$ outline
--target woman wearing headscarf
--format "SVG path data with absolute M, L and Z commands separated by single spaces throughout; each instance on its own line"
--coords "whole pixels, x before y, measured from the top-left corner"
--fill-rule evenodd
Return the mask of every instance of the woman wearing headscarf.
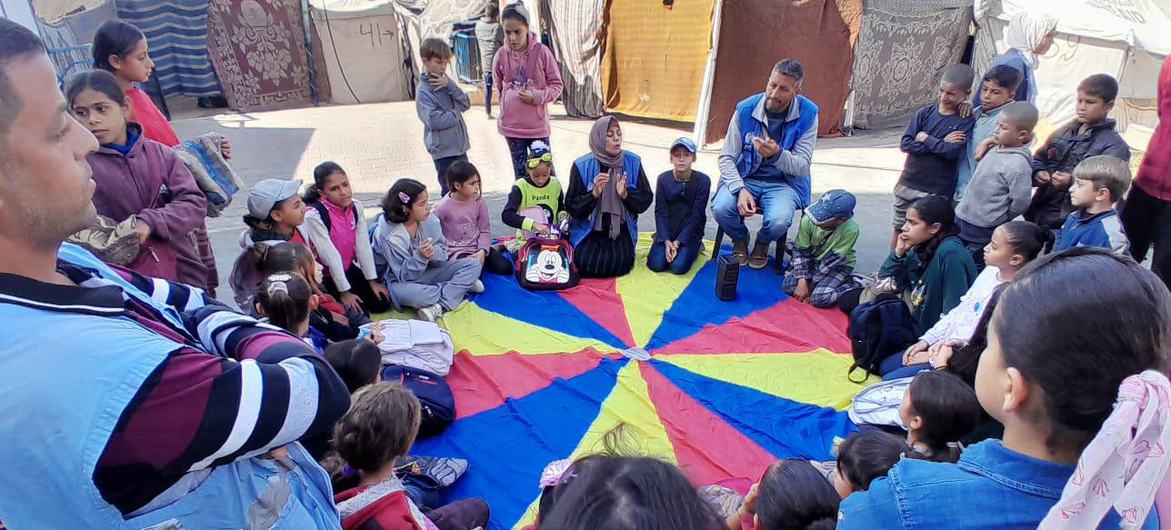
M 613 277 L 626 274 L 632 269 L 635 259 L 635 245 L 638 235 L 637 216 L 649 208 L 653 200 L 653 193 L 638 155 L 622 149 L 622 133 L 618 121 L 611 116 L 605 116 L 594 122 L 589 141 L 591 152 L 577 159 L 573 164 L 566 200 L 566 207 L 571 218 L 570 238 L 574 248 L 574 260 L 581 277 Z
M 1022 75 L 1022 80 L 1016 91 L 1015 100 L 1034 102 L 1037 90 L 1037 85 L 1033 73 L 1038 63 L 1038 56 L 1046 53 L 1052 44 L 1058 20 L 1047 13 L 1032 13 L 1024 11 L 1014 16 L 1010 21 L 1006 30 L 1006 43 L 1009 49 L 995 58 L 989 65 L 988 69 L 1000 65 L 1007 65 L 1019 71 Z M 980 90 L 973 90 L 972 107 L 979 106 Z

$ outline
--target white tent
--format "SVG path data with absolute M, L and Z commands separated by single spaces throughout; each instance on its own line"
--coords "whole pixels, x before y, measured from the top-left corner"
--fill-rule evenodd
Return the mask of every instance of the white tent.
M 392 0 L 309 0 L 309 11 L 316 29 L 315 46 L 321 47 L 334 103 L 344 104 L 409 100 L 410 75 L 404 70 L 405 44 L 395 12 Z
M 1077 83 L 1096 72 L 1110 74 L 1119 80 L 1120 92 L 1113 115 L 1122 131 L 1131 126 L 1152 127 L 1157 121 L 1155 110 L 1156 87 L 1162 59 L 1171 52 L 1171 0 L 975 0 L 975 15 L 979 27 L 973 64 L 981 73 L 995 55 L 1005 50 L 1005 28 L 1013 16 L 1025 10 L 1050 13 L 1058 22 L 1054 45 L 1040 60 L 1035 73 L 1039 87 L 1036 103 L 1044 120 L 1056 126 L 1072 119 L 1075 113 Z

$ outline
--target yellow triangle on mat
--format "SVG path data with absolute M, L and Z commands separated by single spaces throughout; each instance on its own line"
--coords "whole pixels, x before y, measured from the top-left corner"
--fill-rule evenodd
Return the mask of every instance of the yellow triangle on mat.
M 614 449 L 625 455 L 654 457 L 677 465 L 674 448 L 660 420 L 657 410 L 650 398 L 647 385 L 641 374 L 640 362 L 631 361 L 620 370 L 614 388 L 604 401 L 596 418 L 569 458 L 576 459 L 586 455 L 606 452 L 608 443 L 614 444 Z M 519 529 L 534 522 L 539 496 L 529 507 L 514 529 Z
M 572 336 L 564 333 L 526 323 L 482 308 L 471 301 L 448 313 L 439 323 L 451 333 L 456 351 L 466 350 L 473 355 L 495 355 L 514 351 L 524 354 L 575 352 L 590 348 L 603 352 L 613 351 L 613 347 L 596 340 Z
M 628 323 L 637 346 L 644 347 L 660 325 L 664 314 L 691 282 L 698 271 L 709 259 L 709 242 L 704 241 L 704 248 L 687 274 L 679 275 L 669 272 L 655 273 L 646 267 L 646 258 L 653 243 L 653 234 L 644 233 L 640 236 L 636 250 L 636 256 L 634 268 L 630 273 L 617 279 L 616 289 L 623 301 Z
M 660 355 L 656 359 L 706 377 L 756 390 L 793 401 L 845 410 L 856 393 L 879 379 L 871 377 L 861 384 L 851 383 L 845 376 L 852 363 L 851 356 L 830 353 L 822 348 L 808 353 L 677 355 Z

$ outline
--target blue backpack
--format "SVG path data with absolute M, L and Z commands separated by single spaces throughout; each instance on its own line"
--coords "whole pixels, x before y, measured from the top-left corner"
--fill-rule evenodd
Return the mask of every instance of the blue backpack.
M 381 372 L 382 381 L 397 382 L 416 396 L 421 406 L 421 423 L 418 435 L 420 439 L 438 435 L 455 420 L 455 406 L 453 392 L 442 376 L 420 369 L 397 365 L 386 365 Z
M 883 360 L 904 350 L 917 339 L 913 317 L 906 303 L 900 298 L 894 295 L 886 294 L 856 307 L 850 314 L 847 332 L 851 342 L 854 361 L 847 374 L 848 379 L 859 368 L 869 374 L 880 375 L 879 367 Z

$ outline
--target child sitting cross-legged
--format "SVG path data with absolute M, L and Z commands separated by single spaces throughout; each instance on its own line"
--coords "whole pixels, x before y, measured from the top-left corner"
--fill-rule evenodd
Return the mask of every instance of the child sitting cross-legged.
M 956 462 L 960 455 L 959 440 L 970 433 L 981 419 L 981 409 L 975 391 L 956 375 L 943 371 L 925 371 L 915 376 L 903 397 L 899 410 L 900 418 L 908 432 L 907 443 L 925 459 L 942 462 Z
M 385 277 L 395 307 L 408 306 L 417 308 L 419 319 L 432 322 L 459 306 L 469 292 L 482 292 L 484 288 L 480 279 L 481 263 L 472 257 L 449 260 L 449 252 L 439 220 L 431 214 L 426 187 L 416 180 L 404 178 L 392 185 L 382 203 L 383 214 L 373 234 L 373 246 L 388 266 Z
M 434 215 L 440 222 L 449 250 L 449 259 L 453 260 L 468 257 L 475 259 L 482 264 L 482 270 L 498 274 L 511 274 L 513 270 L 512 262 L 497 249 L 491 246 L 491 233 L 490 220 L 487 206 L 481 195 L 481 177 L 476 167 L 468 161 L 456 161 L 447 169 L 446 177 L 449 193 L 434 207 Z
M 1130 187 L 1131 177 L 1127 163 L 1108 155 L 1099 155 L 1084 159 L 1073 171 L 1073 184 L 1070 190 L 1071 203 L 1077 210 L 1070 214 L 1063 226 L 1054 250 L 1059 251 L 1078 246 L 1087 246 L 1105 248 L 1120 254 L 1127 254 L 1129 247 L 1129 242 L 1124 232 L 1115 206 Z
M 796 240 L 789 245 L 793 258 L 790 268 L 783 281 L 784 292 L 798 300 L 822 308 L 834 306 L 844 293 L 861 287 L 852 277 L 856 261 L 855 245 L 859 236 L 859 225 L 852 219 L 856 202 L 854 195 L 844 190 L 836 189 L 827 192 L 806 209 L 806 215 L 802 218 Z
M 407 454 L 417 435 L 421 420 L 420 402 L 410 391 L 395 383 L 381 382 L 362 387 L 353 395 L 351 407 L 334 428 L 334 448 L 347 467 L 335 475 L 336 502 L 344 530 L 424 530 L 434 528 L 441 530 L 468 530 L 485 527 L 489 519 L 489 507 L 480 499 L 460 500 L 425 513 L 409 499 L 402 481 L 395 474 L 396 461 Z

